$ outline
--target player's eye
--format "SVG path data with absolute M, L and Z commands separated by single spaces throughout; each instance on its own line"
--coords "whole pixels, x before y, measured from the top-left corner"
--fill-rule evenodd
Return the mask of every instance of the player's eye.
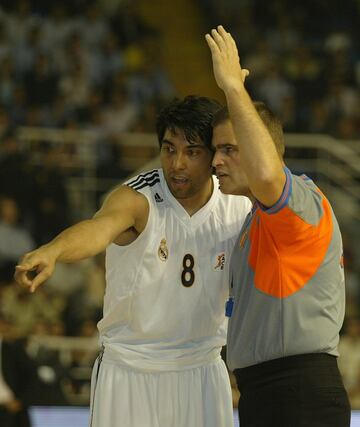
M 175 151 L 175 149 L 171 146 L 167 144 L 163 144 L 165 145 L 162 145 L 162 151 L 164 151 L 168 153 L 174 153 Z
M 190 157 L 194 157 L 198 155 L 199 154 L 199 150 L 195 150 L 191 149 L 192 150 L 188 150 L 188 154 Z

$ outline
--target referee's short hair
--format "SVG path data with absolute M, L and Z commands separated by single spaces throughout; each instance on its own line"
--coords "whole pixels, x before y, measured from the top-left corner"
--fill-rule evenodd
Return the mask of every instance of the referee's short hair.
M 281 158 L 283 158 L 285 151 L 285 147 L 283 130 L 281 122 L 277 116 L 268 108 L 264 102 L 258 101 L 254 101 L 253 104 L 264 124 L 268 130 L 270 134 L 275 145 L 277 151 Z M 229 113 L 227 107 L 222 107 L 219 111 L 215 113 L 212 123 L 213 127 L 215 127 L 220 124 L 230 119 Z

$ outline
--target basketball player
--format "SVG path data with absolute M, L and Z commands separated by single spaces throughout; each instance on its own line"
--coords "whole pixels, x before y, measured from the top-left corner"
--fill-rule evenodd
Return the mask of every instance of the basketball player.
M 253 103 L 244 86 L 244 71 L 240 66 L 237 48 L 231 35 L 220 26 L 205 37 L 211 51 L 216 82 L 225 94 L 228 108 L 216 113 L 213 123 L 213 144 L 216 149 L 213 161 L 220 183 L 221 191 L 228 194 L 247 194 L 254 200 L 254 206 L 239 236 L 231 261 L 232 293 L 229 300 L 233 305 L 228 334 L 227 360 L 236 377 L 240 392 L 239 411 L 241 427 L 346 427 L 350 425 L 350 405 L 337 365 L 339 334 L 344 317 L 345 296 L 341 233 L 328 199 L 309 178 L 292 174 L 283 162 L 284 144 L 281 123 L 263 103 Z
M 227 370 L 220 356 L 220 351 L 225 342 L 226 327 L 224 310 L 228 289 L 228 261 L 238 232 L 250 208 L 250 202 L 247 198 L 223 195 L 219 190 L 217 179 L 212 176 L 211 123 L 214 114 L 219 108 L 219 104 L 207 98 L 190 96 L 182 100 L 176 100 L 163 109 L 156 121 L 162 168 L 138 175 L 109 194 L 101 208 L 92 219 L 81 222 L 63 232 L 51 242 L 25 255 L 16 270 L 16 280 L 33 291 L 52 274 L 56 262 L 74 262 L 94 255 L 106 249 L 106 288 L 103 317 L 98 326 L 103 350 L 94 367 L 92 380 L 91 423 L 92 427 L 233 427 L 231 390 Z M 36 271 L 35 279 L 30 277 L 32 271 Z

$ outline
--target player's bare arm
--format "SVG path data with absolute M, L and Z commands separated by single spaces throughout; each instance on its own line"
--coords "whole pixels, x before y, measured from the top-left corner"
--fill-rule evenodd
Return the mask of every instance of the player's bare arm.
M 211 30 L 211 34 L 206 34 L 206 40 L 211 52 L 215 79 L 219 87 L 224 91 L 232 124 L 238 145 L 243 167 L 248 179 L 251 192 L 262 203 L 267 206 L 271 206 L 277 202 L 281 195 L 285 184 L 285 175 L 282 162 L 269 133 L 254 107 L 251 99 L 244 86 L 244 81 L 248 71 L 241 68 L 240 62 L 237 48 L 234 39 L 223 27 Z
M 125 186 L 121 186 L 108 195 L 100 210 L 96 213 L 92 219 L 82 221 L 65 230 L 47 244 L 25 255 L 16 268 L 15 279 L 19 284 L 27 288 L 32 292 L 53 274 L 56 262 L 63 262 L 72 263 L 93 256 L 103 251 L 110 243 L 116 241 L 125 232 L 130 229 L 134 229 L 137 233 L 141 233 L 146 224 L 149 210 L 148 202 L 144 196 Z

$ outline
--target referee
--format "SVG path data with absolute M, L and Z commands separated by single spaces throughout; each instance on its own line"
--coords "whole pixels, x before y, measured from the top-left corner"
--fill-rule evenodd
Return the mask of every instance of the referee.
M 241 68 L 235 41 L 221 26 L 206 36 L 212 56 L 214 73 L 217 84 L 225 93 L 228 109 L 220 111 L 214 118 L 213 145 L 216 150 L 213 162 L 223 193 L 249 195 L 255 204 L 242 229 L 231 262 L 232 285 L 227 310 L 230 320 L 229 324 L 227 356 L 229 368 L 234 371 L 240 392 L 239 411 L 241 427 L 346 427 L 350 425 L 350 405 L 337 365 L 339 334 L 344 318 L 345 294 L 341 236 L 337 221 L 328 200 L 318 187 L 306 176 L 295 176 L 286 168 L 282 158 L 284 151 L 281 122 L 261 103 L 253 103 L 244 87 L 244 79 L 248 72 Z

